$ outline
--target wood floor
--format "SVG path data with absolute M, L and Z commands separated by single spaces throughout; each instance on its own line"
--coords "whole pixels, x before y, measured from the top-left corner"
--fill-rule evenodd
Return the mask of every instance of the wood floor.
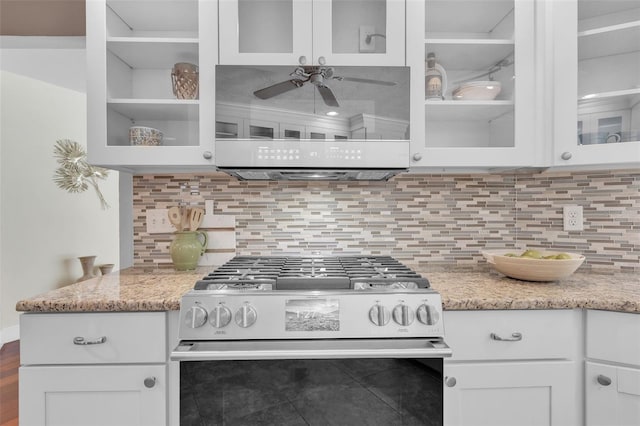
M 19 354 L 19 341 L 15 341 L 4 344 L 0 350 L 0 426 L 18 426 L 18 380 Z

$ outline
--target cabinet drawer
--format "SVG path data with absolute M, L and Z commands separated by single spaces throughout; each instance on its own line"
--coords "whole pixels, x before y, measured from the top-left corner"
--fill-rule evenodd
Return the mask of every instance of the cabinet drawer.
M 586 354 L 588 358 L 598 359 L 635 365 L 640 365 L 640 314 L 588 310 L 587 315 Z
M 20 319 L 21 339 L 21 365 L 46 364 L 100 364 L 123 363 L 164 363 L 166 359 L 166 318 L 163 312 L 149 313 L 83 313 L 23 314 Z
M 453 351 L 452 360 L 564 359 L 575 358 L 581 327 L 581 312 L 577 310 L 517 310 L 512 311 L 444 311 L 445 339 Z M 513 340 L 496 340 L 500 338 Z

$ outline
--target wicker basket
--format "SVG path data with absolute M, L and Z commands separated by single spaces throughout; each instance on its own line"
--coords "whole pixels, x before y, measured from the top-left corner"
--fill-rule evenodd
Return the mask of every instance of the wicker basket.
M 199 95 L 199 85 L 198 81 L 199 77 L 198 72 L 198 68 L 196 65 L 188 63 L 176 63 L 172 71 L 172 82 L 173 92 L 177 99 L 197 99 Z

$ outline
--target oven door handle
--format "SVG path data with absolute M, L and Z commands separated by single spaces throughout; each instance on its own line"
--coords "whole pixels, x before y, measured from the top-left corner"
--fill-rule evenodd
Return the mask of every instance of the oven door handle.
M 441 338 L 434 339 L 408 338 L 406 339 L 350 339 L 282 340 L 230 341 L 183 341 L 171 352 L 171 360 L 176 361 L 237 360 L 299 359 L 334 359 L 357 358 L 436 358 L 451 357 L 452 351 Z

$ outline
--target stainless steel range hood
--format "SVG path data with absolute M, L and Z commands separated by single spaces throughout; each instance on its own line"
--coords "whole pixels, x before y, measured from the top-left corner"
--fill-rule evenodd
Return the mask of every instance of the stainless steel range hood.
M 215 164 L 218 169 L 244 180 L 386 180 L 408 169 L 410 164 L 410 73 L 409 67 L 310 66 L 306 67 L 247 65 L 216 65 L 216 117 Z
M 237 140 L 222 139 L 216 140 L 215 147 L 217 169 L 242 180 L 320 180 L 353 181 L 359 180 L 378 181 L 387 180 L 400 173 L 408 171 L 409 161 L 409 142 L 396 140 L 390 141 L 354 141 L 272 140 Z
M 357 170 L 327 169 L 243 169 L 239 168 L 235 169 L 218 169 L 241 180 L 270 180 L 283 181 L 287 180 L 292 181 L 385 181 L 402 172 L 408 171 L 405 169 L 379 169 Z

